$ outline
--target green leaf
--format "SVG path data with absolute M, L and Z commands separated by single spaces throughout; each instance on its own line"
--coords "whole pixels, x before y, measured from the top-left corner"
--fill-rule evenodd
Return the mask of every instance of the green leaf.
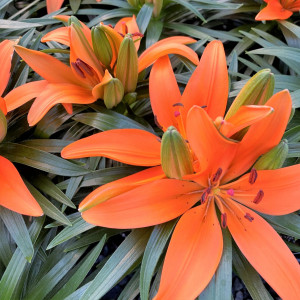
M 42 151 L 53 153 L 60 153 L 62 149 L 71 143 L 71 141 L 62 140 L 58 139 L 34 139 L 32 140 L 26 140 L 21 142 L 21 144 L 25 145 L 32 148 L 38 149 Z
M 171 221 L 160 225 L 155 226 L 152 232 L 149 240 L 146 247 L 142 262 L 140 276 L 140 294 L 141 300 L 145 300 L 149 299 L 149 292 L 151 281 L 153 276 L 159 260 L 163 252 L 171 234 L 175 225 L 177 221 L 176 219 Z
M 1 19 L 0 22 L 0 29 L 8 29 L 12 30 L 28 28 L 43 26 L 43 24 L 39 23 L 34 23 L 22 22 L 9 20 Z
M 0 234 L 1 238 L 0 247 L 0 260 L 6 268 L 13 254 L 12 252 L 11 245 L 12 243 L 11 238 L 3 222 L 0 217 Z
M 295 127 L 294 127 L 285 132 L 284 136 L 283 134 L 283 139 L 287 139 L 289 143 L 295 143 L 300 141 L 300 125 Z
M 3 221 L 10 234 L 22 252 L 27 261 L 31 262 L 34 252 L 33 246 L 28 232 L 27 227 L 22 216 L 23 215 L 21 215 L 3 207 L 0 207 L 0 217 Z
M 10 161 L 23 164 L 43 171 L 58 175 L 65 176 L 75 176 L 87 174 L 88 172 L 87 170 L 75 164 L 49 153 L 26 146 L 20 144 L 10 143 L 4 143 L 0 145 L 0 153 Z
M 289 149 L 287 157 L 289 158 L 294 157 L 300 157 L 300 143 L 289 143 L 288 145 Z
M 171 1 L 179 4 L 183 6 L 189 10 L 193 13 L 200 19 L 205 23 L 207 22 L 203 16 L 190 2 L 183 0 L 173 0 Z
M 109 291 L 122 277 L 133 265 L 142 255 L 144 251 L 149 237 L 151 232 L 152 228 L 145 228 L 141 229 L 136 229 L 128 236 L 126 238 L 118 248 L 112 255 L 107 262 L 99 272 L 95 278 L 91 283 L 83 295 L 80 299 L 81 300 L 99 299 Z
M 80 6 L 81 2 L 81 0 L 69 0 L 70 5 L 73 12 L 75 14 L 78 10 Z
M 163 25 L 162 21 L 158 20 L 151 20 L 149 24 L 148 23 L 146 38 L 146 48 L 150 47 L 152 45 L 158 41 L 161 35 L 163 27 Z
M 106 238 L 105 234 L 101 239 L 100 241 L 94 249 L 90 253 L 82 263 L 80 267 L 78 269 L 63 287 L 63 288 L 59 290 L 51 300 L 59 300 L 64 299 L 76 290 L 77 288 L 85 278 L 99 256 L 102 250 L 105 243 Z
M 149 3 L 145 3 L 140 10 L 137 16 L 136 21 L 138 25 L 139 29 L 142 34 L 144 34 L 147 28 L 152 16 L 153 10 L 153 4 Z
M 126 285 L 124 289 L 122 291 L 117 300 L 134 300 L 139 293 L 139 283 L 140 273 L 137 271 Z

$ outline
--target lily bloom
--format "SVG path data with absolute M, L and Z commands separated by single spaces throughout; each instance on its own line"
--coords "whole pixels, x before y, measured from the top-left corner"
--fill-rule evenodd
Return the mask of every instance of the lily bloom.
M 61 8 L 62 4 L 63 4 L 64 0 L 46 0 L 47 12 L 49 14 L 56 11 Z M 101 2 L 103 0 L 96 0 L 97 2 Z
M 21 214 L 33 216 L 41 216 L 43 212 L 38 203 L 30 193 L 17 170 L 11 162 L 4 157 L 0 156 L 0 205 Z M 6 87 L 10 77 L 11 59 L 14 50 L 13 48 L 14 42 L 7 40 L 0 43 L 0 62 L 1 66 L 0 77 L 0 95 L 2 95 Z M 7 112 L 5 102 L 1 96 L 0 98 L 0 131 L 1 141 L 5 137 L 6 131 L 6 120 L 5 116 Z
M 300 0 L 264 0 L 267 4 L 267 6 L 260 11 L 255 18 L 255 19 L 259 21 L 268 20 L 282 20 L 287 19 L 291 16 L 292 16 L 293 12 L 299 12 L 300 10 Z
M 55 33 L 58 40 L 65 43 L 70 43 L 70 67 L 64 64 L 52 56 L 38 51 L 28 49 L 18 46 L 15 47 L 17 53 L 27 62 L 30 67 L 46 80 L 30 82 L 15 89 L 5 97 L 8 112 L 22 105 L 33 98 L 36 98 L 28 113 L 28 121 L 30 126 L 35 125 L 55 104 L 62 103 L 68 112 L 72 112 L 72 103 L 81 104 L 88 104 L 94 102 L 99 98 L 103 99 L 104 91 L 104 86 L 113 80 L 113 76 L 97 57 L 94 51 L 92 41 L 90 29 L 82 23 L 78 24 L 71 23 L 71 25 L 62 30 Z M 192 43 L 196 41 L 188 37 L 172 37 L 158 42 L 150 47 L 139 56 L 136 74 L 151 65 L 155 60 L 164 55 L 173 53 L 185 56 L 195 64 L 198 64 L 198 58 L 196 53 L 184 44 Z M 111 69 L 117 59 L 119 48 L 123 38 L 117 31 L 109 26 L 102 25 L 108 34 L 109 39 L 113 52 Z

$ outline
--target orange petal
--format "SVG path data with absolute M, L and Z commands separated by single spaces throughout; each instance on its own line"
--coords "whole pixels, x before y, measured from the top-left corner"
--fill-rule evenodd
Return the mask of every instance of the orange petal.
M 10 77 L 11 61 L 12 55 L 14 50 L 13 46 L 15 42 L 9 40 L 5 40 L 0 43 L 0 66 L 1 64 L 0 75 L 1 80 L 0 83 L 0 96 L 2 95 L 6 87 Z
M 38 203 L 30 193 L 17 170 L 11 162 L 4 157 L 0 156 L 0 180 L 1 184 L 0 189 L 0 205 L 5 207 L 18 213 L 31 216 L 40 216 L 44 214 Z
M 97 156 L 103 156 L 125 163 L 133 165 L 150 166 L 160 165 L 160 141 L 158 137 L 151 133 L 143 130 L 135 129 L 116 129 L 99 133 L 77 141 L 69 145 L 63 149 L 61 154 L 63 158 L 71 159 L 84 157 Z
M 55 41 L 64 45 L 69 46 L 70 46 L 69 31 L 68 27 L 60 27 L 45 34 L 41 40 L 42 42 Z
M 161 179 L 145 184 L 106 201 L 82 213 L 83 219 L 92 224 L 112 228 L 137 228 L 150 226 L 169 221 L 181 215 L 196 203 L 199 199 L 199 194 L 194 193 L 198 188 L 198 184 L 191 182 L 169 179 Z
M 90 90 L 70 84 L 48 84 L 46 89 L 37 97 L 30 109 L 28 115 L 28 122 L 30 126 L 32 126 L 42 119 L 45 114 L 55 105 L 59 103 L 89 104 L 97 100 L 91 95 L 91 90 Z
M 154 300 L 177 299 L 194 300 L 204 289 L 210 281 L 214 274 L 218 266 L 222 254 L 223 246 L 222 232 L 215 211 L 214 205 L 210 205 L 206 213 L 207 205 L 202 205 L 191 209 L 183 215 L 176 226 L 169 245 L 163 267 L 160 285 L 158 292 Z
M 295 1 L 290 1 L 288 5 L 287 4 L 287 9 L 288 9 L 294 12 L 299 12 L 300 10 L 300 0 L 293 0 Z
M 46 0 L 47 9 L 47 13 L 49 14 L 56 11 L 61 8 L 62 4 L 63 4 L 64 0 Z
M 277 233 L 265 220 L 255 213 L 247 208 L 243 207 L 244 212 L 249 214 L 254 218 L 251 222 L 245 218 L 242 212 L 235 207 L 231 207 L 232 210 L 227 210 L 228 217 L 227 220 L 228 227 L 236 243 L 247 259 L 258 272 L 277 293 L 282 299 L 295 300 L 299 300 L 300 290 L 300 267 L 295 257 Z
M 82 212 L 110 199 L 139 186 L 160 179 L 165 178 L 165 174 L 162 170 L 161 166 L 157 166 L 141 171 L 137 173 L 120 179 L 104 185 L 96 189 L 91 193 L 80 203 L 79 207 L 79 211 Z
M 37 97 L 42 91 L 44 91 L 48 83 L 47 81 L 43 80 L 41 81 L 34 81 L 20 86 L 14 89 L 5 96 L 4 99 L 6 103 L 7 109 L 9 111 L 11 111 L 21 106 L 32 99 Z
M 220 167 L 222 170 L 222 176 L 223 176 L 235 155 L 237 148 L 237 143 L 234 142 L 223 137 L 216 128 L 205 110 L 198 106 L 194 106 L 189 112 L 187 118 L 187 137 L 191 147 L 199 161 L 200 166 L 201 176 L 206 183 L 204 182 L 200 185 L 207 185 L 207 179 L 216 173 L 216 172 Z
M 80 84 L 80 81 L 77 80 L 73 74 L 72 69 L 61 62 L 57 59 L 45 53 L 29 49 L 19 46 L 15 46 L 16 51 L 26 62 L 29 66 L 41 76 L 45 79 L 51 83 L 67 83 Z
M 206 110 L 211 118 L 214 119 L 219 116 L 223 116 L 224 115 L 227 103 L 228 91 L 228 76 L 226 60 L 223 44 L 219 41 L 212 41 L 207 45 L 199 63 L 188 83 L 182 96 L 182 102 L 187 112 L 193 105 L 203 106 L 207 106 Z
M 269 151 L 279 143 L 285 130 L 291 112 L 292 102 L 289 92 L 286 89 L 272 96 L 266 103 L 266 105 L 274 108 L 274 112 L 261 120 L 255 124 L 252 125 L 240 143 L 236 154 L 236 158 L 234 159 L 230 168 L 223 179 L 223 182 L 227 182 L 239 176 L 248 170 L 252 166 L 259 156 Z
M 231 189 L 235 190 L 233 198 L 251 208 L 263 213 L 274 215 L 282 215 L 290 213 L 300 209 L 300 203 L 296 200 L 300 198 L 300 188 L 299 190 L 300 182 L 300 164 L 276 170 L 265 170 L 257 171 L 258 176 L 254 184 L 249 184 L 249 174 L 245 175 L 238 180 L 221 187 L 223 189 Z M 254 200 L 260 190 L 262 190 L 264 195 L 259 203 L 253 203 Z
M 5 98 L 0 97 L 0 109 L 3 113 L 5 116 L 7 113 L 7 108 L 6 103 L 4 99 Z
M 222 134 L 228 137 L 232 136 L 232 135 L 246 127 L 247 127 L 253 124 L 262 119 L 274 111 L 273 107 L 258 105 L 249 105 L 247 106 L 241 106 L 238 110 L 232 117 L 225 121 L 223 125 L 221 126 L 220 131 Z
M 196 65 L 198 64 L 198 57 L 196 53 L 190 48 L 184 45 L 177 43 L 165 43 L 161 44 L 158 44 L 160 45 L 155 44 L 148 48 L 144 53 L 140 56 L 138 61 L 139 65 L 138 72 L 140 72 L 152 64 L 159 58 L 166 55 L 171 54 L 175 54 L 183 56 L 187 58 L 193 63 Z M 151 51 L 148 51 L 147 50 L 149 50 L 151 47 Z M 145 53 L 147 51 L 147 53 L 146 55 Z
M 268 20 L 283 20 L 289 18 L 293 13 L 287 9 L 283 8 L 283 7 L 279 0 L 269 0 L 267 6 L 264 8 L 256 15 L 255 20 L 259 21 Z
M 68 114 L 72 114 L 73 112 L 73 108 L 71 103 L 62 103 L 62 105 L 63 105 L 65 109 Z
M 157 60 L 154 64 L 150 74 L 149 85 L 150 99 L 153 112 L 156 117 L 158 122 L 163 128 L 167 128 L 172 125 L 176 127 L 176 118 L 174 115 L 174 104 L 180 102 L 181 95 L 176 80 L 170 61 L 168 56 L 163 56 Z

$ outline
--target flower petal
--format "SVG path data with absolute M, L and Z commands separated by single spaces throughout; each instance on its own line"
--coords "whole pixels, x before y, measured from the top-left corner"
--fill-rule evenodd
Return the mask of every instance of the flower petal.
M 189 112 L 187 118 L 187 137 L 191 147 L 199 161 L 200 167 L 201 177 L 206 181 L 202 183 L 203 186 L 207 185 L 207 181 L 220 167 L 222 170 L 222 177 L 226 171 L 235 155 L 238 144 L 223 137 L 216 128 L 205 110 L 198 106 L 193 106 Z
M 278 294 L 283 299 L 295 300 L 299 299 L 300 291 L 300 267 L 296 259 L 287 246 L 276 232 L 265 220 L 255 213 L 247 208 L 243 207 L 244 212 L 249 214 L 254 218 L 251 222 L 244 217 L 243 212 L 235 207 L 231 207 L 231 211 L 227 209 L 227 225 L 237 245 L 250 263 L 267 282 Z
M 82 213 L 82 217 L 88 222 L 95 225 L 113 228 L 137 228 L 150 226 L 166 222 L 175 218 L 182 214 L 195 204 L 199 199 L 199 194 L 194 192 L 199 188 L 198 184 L 191 182 L 172 179 L 161 179 L 143 185 L 117 196 L 106 201 Z
M 157 294 L 154 300 L 177 299 L 194 300 L 204 289 L 210 281 L 214 274 L 218 266 L 222 254 L 223 246 L 222 232 L 215 211 L 214 205 L 210 205 L 206 214 L 207 205 L 202 205 L 191 209 L 183 215 L 176 226 L 169 245 L 163 267 L 160 286 Z
M 249 105 L 247 106 L 241 106 L 235 114 L 230 118 L 224 122 L 220 129 L 220 132 L 227 137 L 231 136 L 242 129 L 251 125 L 262 119 L 274 111 L 273 107 L 258 105 Z
M 138 72 L 140 72 L 152 64 L 159 58 L 166 55 L 171 54 L 175 54 L 183 56 L 187 58 L 193 63 L 196 65 L 198 64 L 198 57 L 195 51 L 190 48 L 184 45 L 177 43 L 164 43 L 157 45 L 157 43 L 150 47 L 139 57 L 138 64 L 139 64 L 138 68 Z M 151 47 L 151 51 L 149 50 Z
M 15 42 L 9 40 L 5 40 L 0 43 L 0 66 L 1 64 L 0 75 L 1 80 L 0 83 L 0 96 L 2 95 L 8 83 L 10 76 L 11 62 L 11 58 L 14 50 L 13 46 Z
M 156 117 L 158 122 L 162 127 L 166 129 L 172 125 L 176 127 L 176 118 L 174 115 L 174 111 L 173 104 L 180 102 L 181 94 L 169 59 L 168 56 L 163 56 L 156 61 L 153 66 L 150 74 L 149 85 L 150 99 L 153 112 Z
M 79 211 L 82 212 L 110 199 L 135 188 L 141 185 L 160 179 L 165 178 L 165 174 L 162 170 L 161 166 L 157 166 L 141 171 L 137 173 L 120 179 L 104 185 L 96 189 L 91 193 L 80 203 L 79 207 Z
M 11 162 L 4 157 L 0 156 L 0 180 L 1 184 L 0 189 L 0 205 L 5 207 L 18 213 L 31 216 L 40 216 L 44 214 L 38 203 L 30 193 L 17 170 Z
M 104 156 L 127 164 L 145 166 L 151 166 L 160 165 L 160 141 L 158 137 L 151 133 L 143 130 L 135 129 L 116 129 L 95 134 L 89 137 L 77 141 L 64 148 L 61 153 L 62 157 L 70 159 L 94 156 Z
M 254 184 L 249 184 L 249 174 L 245 175 L 238 180 L 223 186 L 222 189 L 231 189 L 235 190 L 233 198 L 245 205 L 262 213 L 274 215 L 282 215 L 290 213 L 300 209 L 300 202 L 296 200 L 300 198 L 300 188 L 299 190 L 300 182 L 300 164 L 276 170 L 265 170 L 257 171 L 257 178 Z M 262 200 L 258 203 L 253 202 L 256 196 L 261 189 L 264 194 Z
M 227 182 L 239 176 L 248 170 L 252 166 L 259 156 L 267 152 L 277 145 L 280 141 L 284 132 L 291 113 L 292 102 L 291 97 L 288 91 L 284 90 L 272 96 L 266 103 L 266 105 L 274 108 L 274 112 L 261 120 L 255 124 L 252 125 L 239 144 L 235 159 L 233 161 L 227 173 L 223 179 L 223 182 Z
M 182 96 L 182 102 L 187 111 L 194 105 L 203 106 L 207 106 L 206 110 L 211 118 L 214 119 L 219 116 L 223 116 L 226 108 L 228 95 L 228 74 L 225 54 L 223 44 L 219 41 L 211 41 L 206 47 L 199 63 L 188 83 Z
M 64 45 L 69 46 L 70 46 L 69 31 L 68 27 L 61 27 L 51 31 L 44 35 L 42 39 L 41 40 L 42 42 L 55 41 Z
M 30 126 L 34 125 L 41 120 L 48 111 L 55 105 L 59 103 L 89 104 L 97 100 L 92 96 L 91 91 L 75 85 L 69 84 L 48 84 L 46 88 L 36 99 L 30 109 L 28 115 L 28 121 Z
M 21 106 L 32 99 L 37 97 L 46 87 L 48 83 L 47 81 L 43 80 L 39 81 L 36 81 L 27 83 L 18 87 L 14 89 L 10 92 L 4 97 L 8 111 L 11 111 Z
M 47 13 L 49 14 L 56 11 L 61 8 L 62 5 L 64 0 L 46 0 L 47 9 Z
M 259 21 L 268 20 L 283 20 L 289 18 L 293 13 L 287 9 L 283 8 L 283 7 L 279 0 L 269 0 L 267 6 L 264 8 L 256 15 L 255 20 Z
M 45 53 L 29 49 L 19 46 L 15 46 L 16 51 L 26 62 L 31 68 L 50 83 L 67 83 L 80 84 L 80 81 L 77 80 L 73 74 L 72 69 L 61 62 L 57 59 Z
M 4 99 L 5 98 L 0 97 L 0 110 L 4 113 L 2 114 L 7 115 L 7 108 L 6 103 Z

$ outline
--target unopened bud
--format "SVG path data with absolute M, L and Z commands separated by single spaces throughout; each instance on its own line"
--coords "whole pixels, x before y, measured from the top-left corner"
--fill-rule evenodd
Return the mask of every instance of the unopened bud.
M 136 88 L 137 84 L 138 76 L 138 60 L 137 51 L 134 44 L 132 37 L 130 35 L 126 35 L 122 42 L 119 50 L 116 68 L 116 76 L 122 83 L 124 87 L 124 93 L 134 92 Z
M 276 169 L 281 168 L 284 163 L 285 159 L 287 158 L 288 152 L 288 145 L 287 140 L 282 140 L 280 143 L 268 152 L 260 157 L 256 163 L 255 162 L 254 168 L 258 170 L 272 170 Z
M 180 179 L 185 175 L 193 173 L 192 157 L 186 142 L 174 126 L 170 126 L 164 134 L 162 138 L 161 151 L 161 156 L 162 168 L 167 177 L 171 178 Z
M 137 99 L 137 93 L 135 92 L 131 92 L 133 93 L 127 93 L 124 98 L 124 102 L 130 105 L 130 104 L 134 103 Z
M 124 89 L 122 84 L 119 79 L 115 78 L 112 78 L 111 81 L 104 86 L 104 95 L 103 99 L 106 107 L 109 109 L 117 105 L 122 101 L 124 94 Z
M 92 33 L 92 37 L 93 49 L 95 54 L 102 64 L 107 67 L 110 66 L 113 54 L 111 46 L 107 37 L 102 27 L 104 26 L 100 27 L 93 27 L 91 33 Z
M 82 28 L 82 24 L 80 22 L 75 16 L 71 16 L 68 20 L 68 26 L 72 25 L 73 24 L 81 28 Z
M 269 98 L 273 95 L 275 81 L 274 76 L 269 69 L 265 69 L 260 71 L 256 74 L 250 79 L 248 81 L 234 100 L 225 117 L 225 120 L 227 120 L 235 114 L 241 106 L 246 105 L 264 105 Z
M 7 122 L 6 117 L 1 109 L 0 110 L 0 141 L 1 143 L 4 139 L 6 135 L 7 131 Z

